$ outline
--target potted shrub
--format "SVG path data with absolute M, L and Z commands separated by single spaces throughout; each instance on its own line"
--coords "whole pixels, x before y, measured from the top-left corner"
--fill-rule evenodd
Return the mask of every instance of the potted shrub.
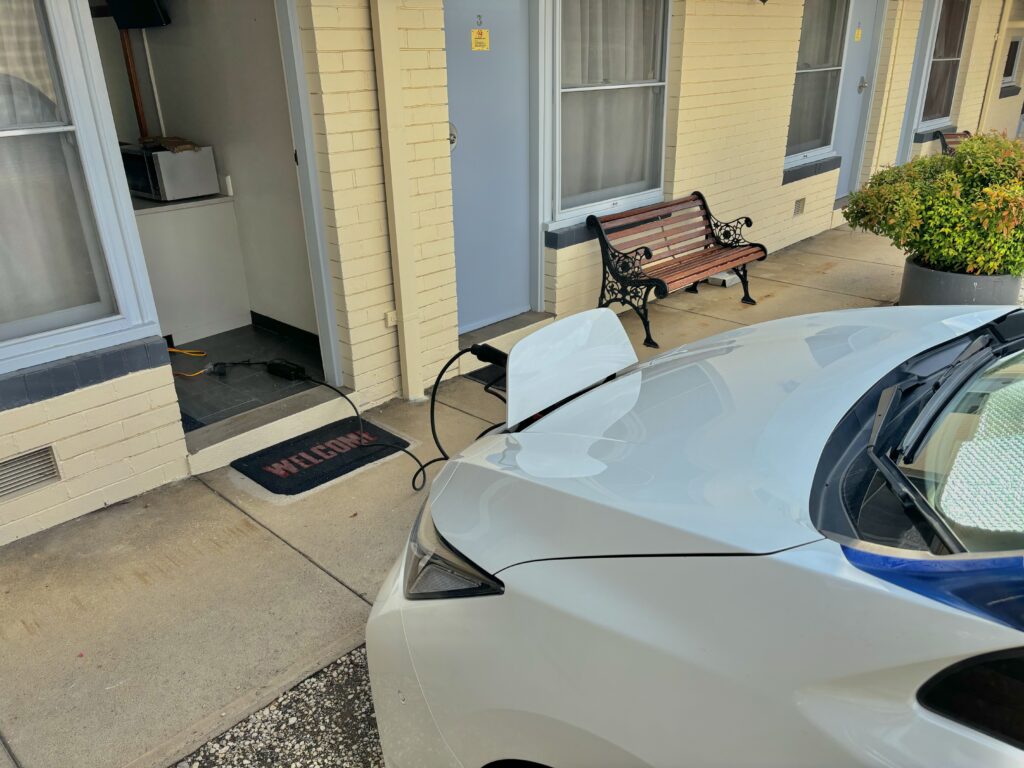
M 843 215 L 853 227 L 885 236 L 908 254 L 900 296 L 900 304 L 1014 304 L 1018 301 L 1024 264 L 1024 143 L 991 133 L 969 138 L 959 145 L 955 154 L 920 157 L 903 165 L 879 170 L 862 189 L 852 195 Z

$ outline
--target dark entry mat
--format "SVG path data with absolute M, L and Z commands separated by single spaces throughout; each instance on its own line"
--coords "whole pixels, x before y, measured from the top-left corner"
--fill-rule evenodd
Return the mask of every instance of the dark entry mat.
M 391 455 L 408 446 L 408 442 L 364 419 L 362 441 L 359 434 L 359 423 L 357 417 L 349 417 L 233 461 L 231 466 L 272 493 L 283 495 L 293 495 L 302 493 L 368 464 Z
M 506 371 L 504 368 L 491 364 L 465 374 L 465 377 L 485 385 L 492 385 L 492 389 L 502 392 L 506 390 Z

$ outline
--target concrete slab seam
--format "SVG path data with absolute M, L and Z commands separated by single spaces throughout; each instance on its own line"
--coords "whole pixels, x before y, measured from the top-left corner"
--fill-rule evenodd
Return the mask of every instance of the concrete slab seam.
M 337 583 L 343 587 L 367 605 L 372 607 L 372 602 L 332 573 L 328 569 L 263 523 L 207 482 L 203 477 L 195 477 L 214 494 L 285 545 Z

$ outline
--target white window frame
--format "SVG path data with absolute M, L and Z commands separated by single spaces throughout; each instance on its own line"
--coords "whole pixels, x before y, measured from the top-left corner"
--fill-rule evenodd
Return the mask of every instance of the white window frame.
M 546 135 L 546 157 L 550 159 L 545 168 L 546 174 L 545 187 L 550 190 L 550 214 L 547 218 L 554 229 L 583 222 L 590 215 L 603 215 L 619 210 L 628 210 L 662 202 L 665 195 L 664 189 L 669 101 L 668 96 L 668 75 L 670 34 L 672 18 L 672 0 L 665 0 L 665 13 L 661 69 L 662 79 L 622 85 L 585 86 L 563 89 L 561 74 L 561 42 L 562 0 L 550 0 L 548 15 L 549 27 L 552 31 L 552 43 L 548 48 L 550 59 L 546 70 L 552 75 L 546 80 L 551 93 L 551 120 Z M 634 87 L 661 87 L 663 94 L 660 159 L 657 186 L 650 189 L 567 209 L 561 209 L 561 116 L 562 94 L 567 91 L 579 91 L 621 89 Z
M 849 51 L 849 40 L 851 28 L 853 0 L 847 3 L 847 12 L 843 27 L 843 52 L 841 62 L 839 67 L 840 77 L 833 117 L 831 137 L 827 145 L 813 150 L 786 156 L 784 160 L 784 170 L 816 162 L 834 156 L 835 152 L 834 146 L 836 130 L 836 118 L 847 75 L 847 58 Z M 812 70 L 804 70 L 796 69 L 794 77 L 794 89 L 795 91 L 796 76 L 802 72 L 821 71 L 830 70 L 835 68 L 824 68 Z M 790 120 L 792 118 L 792 102 L 791 104 Z
M 1022 49 L 1024 49 L 1024 35 L 1019 34 L 1010 37 L 1007 44 L 1007 57 L 1015 41 L 1017 44 L 1017 48 L 1012 71 L 1011 76 L 1003 76 L 1002 81 L 1002 86 L 1010 86 L 1017 85 L 1020 73 L 1022 54 Z
M 945 116 L 924 121 L 923 113 L 928 85 L 934 60 L 934 53 L 942 7 L 944 0 L 934 0 L 931 6 L 931 15 L 926 21 L 929 26 L 929 30 L 927 38 L 928 44 L 925 52 L 924 65 L 920 79 L 918 92 L 916 96 L 917 101 L 916 112 L 916 132 L 922 133 L 945 127 L 951 124 L 953 107 L 956 95 L 956 88 L 960 81 L 968 28 L 971 20 L 971 14 L 975 7 L 976 0 L 971 0 L 965 21 L 964 38 L 960 54 L 957 60 L 958 64 L 954 88 L 954 95 L 950 105 L 950 113 Z M 923 13 L 927 13 L 928 8 L 927 1 Z M 943 59 L 940 61 L 948 61 L 954 59 Z
M 99 238 L 116 304 L 115 314 L 109 317 L 0 342 L 0 374 L 160 334 L 159 325 L 114 127 L 87 0 L 39 0 L 45 9 L 68 112 L 72 123 Z M 17 131 L 0 131 L 0 136 L 13 134 Z

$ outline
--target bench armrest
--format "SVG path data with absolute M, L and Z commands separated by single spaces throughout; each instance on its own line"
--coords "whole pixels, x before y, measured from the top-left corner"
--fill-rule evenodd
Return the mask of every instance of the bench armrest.
M 707 214 L 714 238 L 719 245 L 731 247 L 745 245 L 757 245 L 746 240 L 742 233 L 743 227 L 751 227 L 753 223 L 751 217 L 740 217 L 731 221 L 722 221 L 713 215 L 703 195 L 696 191 L 692 194 L 700 199 Z
M 615 248 L 608 239 L 601 224 L 595 216 L 590 216 L 587 221 L 588 227 L 596 234 L 600 244 L 604 266 L 614 279 L 623 284 L 636 283 L 641 281 L 652 282 L 651 278 L 646 275 L 642 268 L 643 261 L 653 259 L 653 254 L 650 248 L 646 246 L 642 246 L 630 252 L 622 252 Z
M 741 217 L 731 221 L 725 222 L 719 220 L 709 213 L 709 218 L 715 239 L 720 245 L 727 246 L 751 245 L 742 235 L 743 228 L 752 226 L 752 220 L 748 217 Z
M 607 249 L 601 248 L 606 267 L 616 280 L 623 282 L 636 282 L 650 279 L 642 269 L 642 261 L 653 259 L 653 254 L 648 246 L 642 246 L 631 252 L 621 252 L 609 244 Z

